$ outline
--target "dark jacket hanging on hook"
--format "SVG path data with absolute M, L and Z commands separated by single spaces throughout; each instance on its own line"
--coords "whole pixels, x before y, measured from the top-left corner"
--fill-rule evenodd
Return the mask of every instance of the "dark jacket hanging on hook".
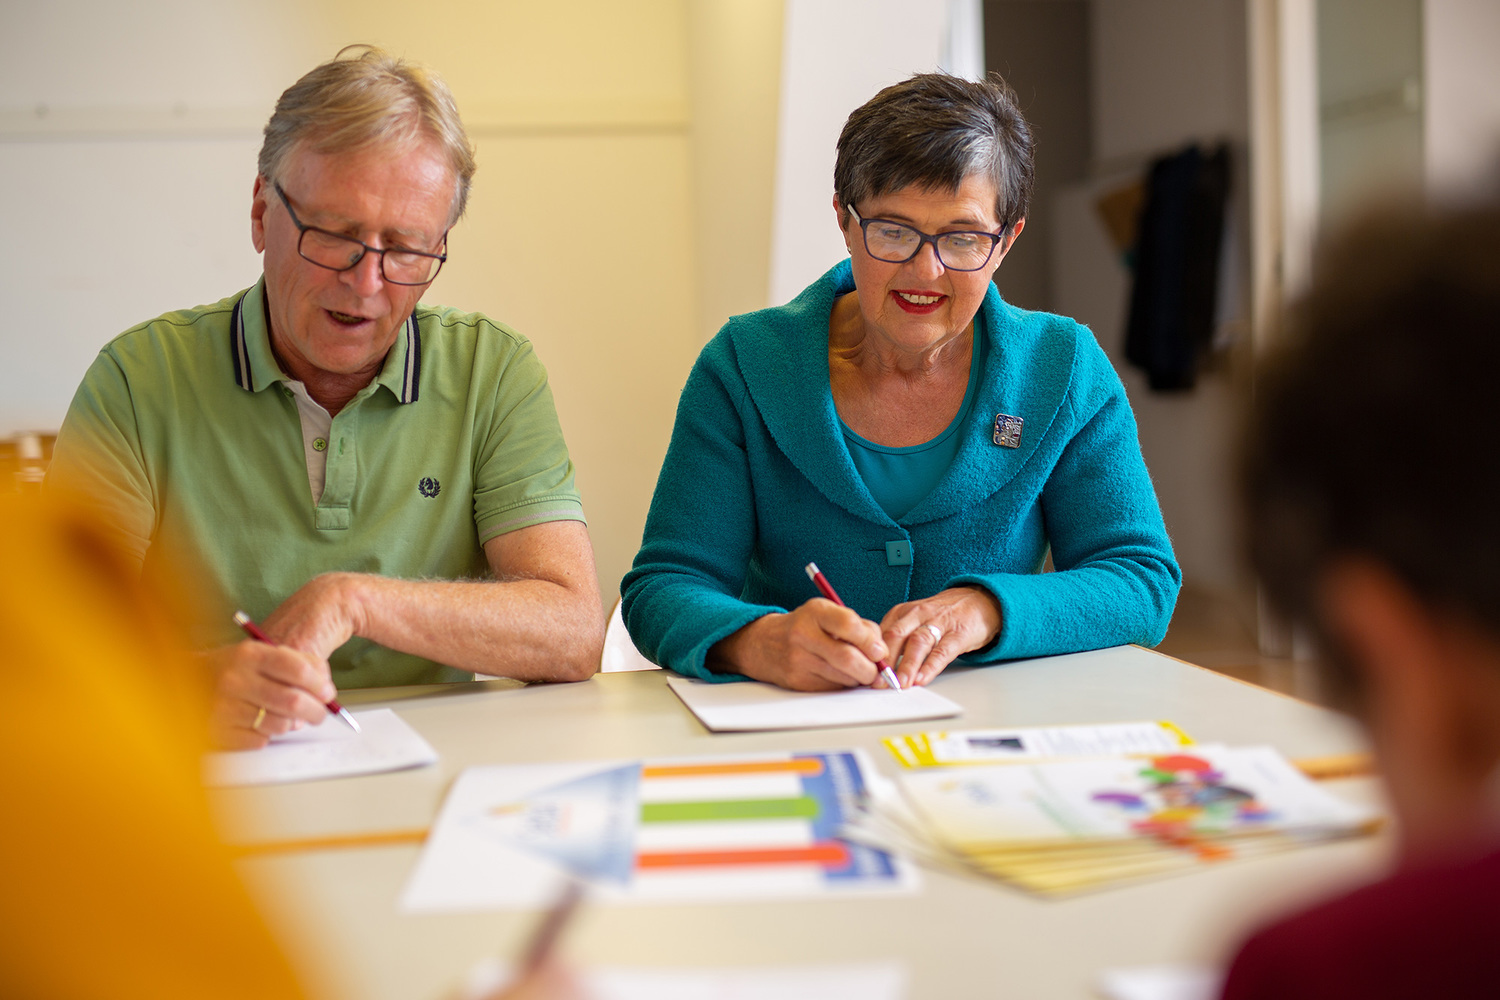
M 1151 167 L 1134 256 L 1134 277 L 1126 339 L 1126 358 L 1147 372 L 1152 390 L 1189 390 L 1194 384 L 1199 360 L 1213 340 L 1220 254 L 1229 184 L 1229 157 L 1227 147 L 1221 144 L 1205 155 L 1196 144 L 1174 155 L 1158 158 Z

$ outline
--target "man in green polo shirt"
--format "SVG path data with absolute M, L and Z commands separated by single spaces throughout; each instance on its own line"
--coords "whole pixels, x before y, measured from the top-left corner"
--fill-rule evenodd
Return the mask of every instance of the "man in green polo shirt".
M 147 576 L 190 574 L 204 610 L 193 635 L 218 671 L 215 735 L 227 746 L 259 746 L 273 735 L 323 719 L 336 688 L 462 679 L 474 672 L 533 680 L 582 680 L 598 668 L 603 630 L 591 545 L 544 370 L 524 336 L 481 315 L 417 304 L 446 257 L 446 234 L 463 212 L 475 162 L 449 90 L 436 76 L 375 49 L 360 46 L 311 71 L 283 94 L 265 131 L 251 205 L 252 239 L 265 258 L 260 282 L 215 304 L 165 315 L 124 333 L 106 346 L 83 379 L 59 436 L 47 487 L 85 497 L 123 538 Z M 275 645 L 241 641 L 230 617 L 238 607 L 259 620 Z

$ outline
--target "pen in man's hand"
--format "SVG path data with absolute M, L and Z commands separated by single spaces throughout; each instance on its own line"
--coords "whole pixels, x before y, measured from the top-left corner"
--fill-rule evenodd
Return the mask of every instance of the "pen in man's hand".
M 271 645 L 276 645 L 256 624 L 244 611 L 236 611 L 233 616 L 234 621 L 251 639 Z M 361 728 L 358 723 L 350 713 L 335 699 L 327 702 L 325 706 L 331 714 L 337 714 L 355 733 L 361 733 Z
M 522 976 L 533 974 L 549 958 L 562 931 L 583 898 L 584 885 L 575 879 L 569 882 L 552 907 L 539 923 L 525 949 L 520 968 Z
M 806 573 L 824 597 L 842 607 L 847 607 L 835 591 L 830 583 L 813 562 L 809 562 L 804 569 Z M 894 672 L 885 660 L 880 660 L 877 665 L 889 688 L 897 691 L 901 690 L 900 683 Z

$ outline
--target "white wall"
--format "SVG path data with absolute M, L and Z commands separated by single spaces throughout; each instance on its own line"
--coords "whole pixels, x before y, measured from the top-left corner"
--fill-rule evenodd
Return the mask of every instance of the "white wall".
M 1500 4 L 1492 0 L 1425 0 L 1423 21 L 1425 90 L 1424 159 L 1429 188 L 1438 191 L 1469 188 L 1477 183 L 1494 183 L 1494 173 L 1500 166 L 1500 58 L 1495 50 L 1500 43 Z
M 260 128 L 280 91 L 347 42 L 372 41 L 434 67 L 450 82 L 478 150 L 479 167 L 469 214 L 451 236 L 451 259 L 427 297 L 432 301 L 487 312 L 528 334 L 547 365 L 583 492 L 605 597 L 610 601 L 635 549 L 682 382 L 700 341 L 695 315 L 687 1 L 677 0 L 440 1 L 416 6 L 385 0 L 240 0 L 211 4 L 187 0 L 54 0 L 0 5 L 0 263 L 0 294 L 8 317 L 0 332 L 0 433 L 58 426 L 78 380 L 100 345 L 127 326 L 170 309 L 215 300 L 253 283 L 260 270 L 248 236 L 248 205 Z M 633 251 L 559 260 L 548 234 L 560 228 L 585 231 L 608 224 L 640 238 Z
M 836 140 L 848 115 L 882 88 L 916 73 L 936 70 L 948 48 L 949 0 L 786 0 L 776 160 L 769 303 L 786 303 L 847 253 L 831 206 Z M 965 6 L 964 15 L 974 18 L 973 9 Z
M 1142 448 L 1186 580 L 1215 591 L 1234 591 L 1242 584 L 1235 549 L 1229 470 L 1235 393 L 1226 359 L 1203 373 L 1192 392 L 1168 394 L 1150 392 L 1144 374 L 1123 360 L 1123 343 L 1129 293 L 1129 273 L 1108 246 L 1093 206 L 1098 195 L 1121 181 L 1140 175 L 1153 155 L 1173 151 L 1190 141 L 1230 140 L 1243 146 L 1249 128 L 1245 76 L 1245 15 L 1242 0 L 1095 0 L 1091 7 L 1093 149 L 1097 179 L 1065 189 L 1051 207 L 1056 219 L 1052 245 L 1053 295 L 1058 310 L 1089 325 L 1120 371 L 1139 425 Z

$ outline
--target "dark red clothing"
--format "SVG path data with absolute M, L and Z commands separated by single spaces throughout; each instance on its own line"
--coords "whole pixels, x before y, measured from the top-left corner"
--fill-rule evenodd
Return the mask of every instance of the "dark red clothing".
M 1224 988 L 1223 1000 L 1372 1000 L 1376 998 L 1419 998 L 1429 1000 L 1477 997 L 1500 998 L 1500 849 L 1471 860 L 1404 871 L 1262 930 L 1246 943 L 1234 961 Z

